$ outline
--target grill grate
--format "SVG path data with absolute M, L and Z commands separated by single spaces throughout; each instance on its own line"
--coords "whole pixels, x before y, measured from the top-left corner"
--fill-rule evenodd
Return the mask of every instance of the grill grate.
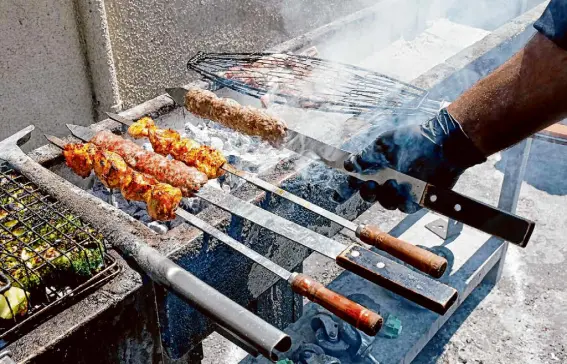
M 426 91 L 379 73 L 354 66 L 302 55 L 262 53 L 204 53 L 200 52 L 189 61 L 187 67 L 216 83 L 247 95 L 262 99 L 268 95 L 269 101 L 296 107 L 332 112 L 355 114 L 377 110 L 410 111 L 417 110 L 427 95 Z
M 12 338 L 22 334 L 27 324 L 37 324 L 49 316 L 43 315 L 55 307 L 70 301 L 71 297 L 75 298 L 80 294 L 108 280 L 119 272 L 119 265 L 106 253 L 103 237 L 91 227 L 72 214 L 61 204 L 49 196 L 42 193 L 39 188 L 5 164 L 0 165 L 0 339 Z

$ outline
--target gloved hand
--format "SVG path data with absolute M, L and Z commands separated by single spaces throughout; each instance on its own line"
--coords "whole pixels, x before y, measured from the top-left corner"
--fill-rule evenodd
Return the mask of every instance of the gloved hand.
M 457 121 L 448 113 L 446 109 L 442 109 L 435 117 L 422 124 L 403 127 L 386 132 L 381 135 L 359 154 L 351 156 L 343 165 L 348 171 L 366 174 L 373 174 L 382 168 L 388 167 L 430 183 L 439 187 L 452 188 L 464 170 L 474 165 L 484 162 L 486 158 L 467 136 Z M 391 210 L 398 208 L 405 213 L 413 213 L 420 209 L 419 205 L 410 199 L 410 189 L 408 185 L 400 184 L 393 180 L 389 180 L 382 185 L 372 181 L 363 182 L 360 188 L 361 197 L 365 200 L 371 202 L 378 200 L 383 207 Z

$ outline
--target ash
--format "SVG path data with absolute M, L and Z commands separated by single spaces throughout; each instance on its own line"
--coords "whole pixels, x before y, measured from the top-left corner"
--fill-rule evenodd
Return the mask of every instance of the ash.
M 244 135 L 214 123 L 201 120 L 197 123 L 194 117 L 186 116 L 185 130 L 180 131 L 184 137 L 191 138 L 202 144 L 208 145 L 222 151 L 229 163 L 239 169 L 256 174 L 260 173 L 273 166 L 282 159 L 292 154 L 291 152 L 274 148 L 269 144 L 257 138 Z M 91 191 L 91 193 L 125 212 L 129 215 L 142 222 L 157 233 L 161 235 L 185 222 L 179 217 L 172 221 L 162 222 L 153 221 L 147 212 L 145 203 L 136 201 L 128 201 L 123 198 L 119 189 L 109 190 L 96 178 Z M 244 180 L 228 173 L 215 180 L 209 180 L 208 184 L 228 193 L 244 184 Z M 184 198 L 179 206 L 193 214 L 197 214 L 206 208 L 209 204 L 196 196 L 195 198 Z M 151 143 L 146 143 L 142 146 L 148 150 L 152 150 Z

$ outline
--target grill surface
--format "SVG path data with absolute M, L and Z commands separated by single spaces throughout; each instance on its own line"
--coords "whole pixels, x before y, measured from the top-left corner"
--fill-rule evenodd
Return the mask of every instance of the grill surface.
M 87 224 L 68 212 L 65 207 L 52 198 L 42 193 L 38 187 L 13 170 L 3 162 L 0 167 L 0 340 L 12 341 L 49 317 L 55 306 L 61 307 L 72 302 L 83 293 L 105 282 L 118 273 L 120 269 L 114 260 L 106 253 L 103 237 Z

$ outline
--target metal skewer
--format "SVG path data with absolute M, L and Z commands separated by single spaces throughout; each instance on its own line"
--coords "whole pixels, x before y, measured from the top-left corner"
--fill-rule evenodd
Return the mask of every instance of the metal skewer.
M 372 282 L 382 286 L 422 306 L 443 315 L 457 299 L 458 294 L 455 289 L 410 269 L 403 265 L 383 256 L 368 250 L 356 244 L 347 246 L 279 216 L 208 185 L 204 185 L 195 195 L 230 213 L 248 220 L 283 237 L 293 241 L 334 260 L 342 267 Z M 74 136 L 84 141 L 90 141 L 96 134 L 92 129 L 80 126 L 67 124 Z
M 240 170 L 229 164 L 225 163 L 221 168 L 226 171 L 245 180 L 266 191 L 274 194 L 290 201 L 332 221 L 354 232 L 362 241 L 388 253 L 406 263 L 435 278 L 441 277 L 445 272 L 447 265 L 447 260 L 431 252 L 395 237 L 382 231 L 376 226 L 368 224 L 357 224 L 329 211 L 322 208 L 308 201 L 259 178 L 250 173 Z M 134 121 L 113 113 L 106 113 L 110 118 L 127 126 L 133 125 Z
M 192 225 L 222 242 L 288 282 L 291 286 L 293 291 L 324 307 L 340 318 L 369 335 L 374 336 L 380 329 L 383 321 L 381 316 L 366 308 L 326 288 L 312 278 L 303 274 L 293 273 L 287 270 L 212 226 L 201 219 L 178 207 L 176 214 Z M 56 137 L 46 134 L 46 138 L 53 144 L 63 149 L 66 143 L 62 140 Z
M 177 214 L 189 223 L 206 233 L 221 241 L 235 250 L 287 281 L 296 293 L 322 306 L 343 320 L 360 330 L 373 337 L 381 328 L 383 320 L 380 315 L 345 297 L 324 287 L 323 285 L 307 275 L 290 272 L 282 267 L 215 228 L 204 221 L 182 209 L 178 209 Z

